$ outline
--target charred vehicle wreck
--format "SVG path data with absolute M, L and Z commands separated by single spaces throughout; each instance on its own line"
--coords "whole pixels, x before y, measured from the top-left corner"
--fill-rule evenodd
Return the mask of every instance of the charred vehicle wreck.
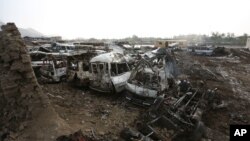
M 184 88 L 179 88 L 188 90 L 182 93 L 178 96 L 169 95 L 164 98 L 162 97 L 157 97 L 153 104 L 150 108 L 148 113 L 144 114 L 141 118 L 143 121 L 138 122 L 135 127 L 138 130 L 126 128 L 121 132 L 121 136 L 126 140 L 134 140 L 134 139 L 146 141 L 168 140 L 179 141 L 199 141 L 205 134 L 207 128 L 202 121 L 202 114 L 208 110 L 212 109 L 214 102 L 215 97 L 217 93 L 216 94 L 216 89 L 212 90 L 207 89 L 202 86 L 198 88 L 194 88 L 190 87 L 188 89 Z M 182 87 L 180 84 L 178 87 Z
M 166 51 L 166 49 L 161 48 L 159 49 L 158 49 L 150 56 L 151 58 L 144 59 L 144 58 L 139 61 L 133 70 L 129 79 L 126 84 L 126 98 L 136 104 L 145 105 L 151 105 L 157 96 L 164 96 L 164 91 L 165 91 L 172 87 L 174 82 L 174 78 L 176 75 L 177 71 L 174 58 Z
M 64 56 L 59 56 L 47 55 L 46 57 L 42 59 L 42 65 L 40 69 L 40 78 L 41 82 L 46 83 L 53 82 L 57 82 L 66 81 L 66 57 Z
M 122 54 L 113 52 L 109 53 L 101 54 L 95 57 L 90 60 L 90 74 L 91 72 L 90 81 L 90 88 L 96 91 L 107 93 L 118 93 L 124 90 L 125 88 L 126 83 L 131 73 L 128 65 L 126 60 Z
M 67 80 L 71 85 L 81 87 L 86 87 L 86 89 L 89 85 L 89 79 L 91 75 L 90 70 L 90 62 L 89 64 L 90 59 L 96 56 L 97 54 L 97 53 L 94 49 L 93 51 L 89 51 L 78 53 L 79 52 L 67 56 Z

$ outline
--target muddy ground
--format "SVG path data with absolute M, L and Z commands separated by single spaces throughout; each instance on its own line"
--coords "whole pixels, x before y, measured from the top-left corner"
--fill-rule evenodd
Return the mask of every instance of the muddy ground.
M 203 119 L 206 126 L 225 135 L 229 135 L 229 124 L 250 124 L 250 74 L 250 52 L 242 49 L 227 49 L 229 55 L 213 57 L 199 56 L 190 55 L 184 52 L 177 52 L 176 55 L 180 69 L 181 77 L 189 79 L 192 83 L 194 85 L 201 80 L 205 82 L 207 87 L 212 89 L 214 88 L 218 88 L 218 99 L 222 100 L 225 106 L 219 109 L 211 110 L 204 114 Z M 135 127 L 136 122 L 140 120 L 141 115 L 147 111 L 147 108 L 135 106 L 124 99 L 124 93 L 113 95 L 115 94 L 107 94 L 97 93 L 88 89 L 76 88 L 71 86 L 65 82 L 61 83 L 55 84 L 42 84 L 41 87 L 44 93 L 48 95 L 59 116 L 65 120 L 73 129 L 77 130 L 81 129 L 84 134 L 99 139 L 116 140 L 120 140 L 120 131 L 126 127 Z

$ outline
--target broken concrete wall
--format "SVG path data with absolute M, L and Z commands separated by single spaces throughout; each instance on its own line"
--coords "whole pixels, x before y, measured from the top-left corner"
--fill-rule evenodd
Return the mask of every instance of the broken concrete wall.
M 21 37 L 20 33 L 14 23 L 9 23 L 1 27 L 3 31 L 0 31 L 0 111 L 1 109 L 0 118 L 0 136 L 2 139 L 4 135 L 8 139 L 7 135 L 11 136 L 11 140 L 52 140 L 50 135 L 55 134 L 57 128 L 59 133 L 62 126 L 64 127 L 63 121 L 58 117 L 54 110 L 50 105 L 48 97 L 42 93 L 32 68 L 29 54 L 27 52 L 26 47 Z M 17 135 L 22 132 L 22 137 Z

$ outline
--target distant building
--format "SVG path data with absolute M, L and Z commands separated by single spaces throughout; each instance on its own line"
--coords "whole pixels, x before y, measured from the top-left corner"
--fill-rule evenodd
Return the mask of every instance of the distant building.
M 53 37 L 49 37 L 51 41 L 61 41 L 62 39 L 62 37 L 60 36 L 51 36 Z
M 249 48 L 250 50 L 250 38 L 247 39 L 246 48 Z
M 26 41 L 39 43 L 44 44 L 45 43 L 58 42 L 62 40 L 62 37 L 60 36 L 44 37 L 32 37 L 26 36 L 22 38 Z
M 179 45 L 177 46 L 183 48 L 187 47 L 187 41 L 185 40 L 159 40 L 155 42 L 155 47 L 171 47 L 173 45 Z

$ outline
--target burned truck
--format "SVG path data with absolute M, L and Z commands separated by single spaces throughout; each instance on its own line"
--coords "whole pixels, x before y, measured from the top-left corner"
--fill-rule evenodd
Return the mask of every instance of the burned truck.
M 94 50 L 88 50 L 90 51 L 78 52 L 74 53 L 68 56 L 67 57 L 67 80 L 71 85 L 80 87 L 84 88 L 88 88 L 89 84 L 89 79 L 91 75 L 90 70 L 90 62 L 89 64 L 90 59 L 98 55 L 99 53 Z
M 112 53 L 107 53 L 99 55 L 95 57 L 90 60 L 90 71 L 91 75 L 90 80 L 90 88 L 96 91 L 107 93 L 117 93 L 122 92 L 125 88 L 126 83 L 131 74 L 130 69 L 128 65 L 126 60 L 122 54 L 118 53 L 110 52 Z
M 151 105 L 156 97 L 161 96 L 159 95 L 163 96 L 163 93 L 173 85 L 174 81 L 174 77 L 175 77 L 177 73 L 177 69 L 175 65 L 175 60 L 166 50 L 166 49 L 161 48 L 156 50 L 152 52 L 149 59 L 149 57 L 144 59 L 144 58 L 139 61 L 133 70 L 130 77 L 127 82 L 126 85 L 126 98 L 136 104 L 145 105 Z

